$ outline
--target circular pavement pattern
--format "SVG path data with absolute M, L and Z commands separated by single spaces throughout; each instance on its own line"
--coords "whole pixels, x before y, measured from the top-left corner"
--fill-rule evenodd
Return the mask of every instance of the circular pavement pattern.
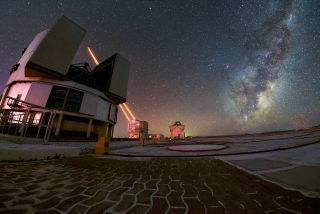
M 184 152 L 190 152 L 213 151 L 221 150 L 227 148 L 226 146 L 222 145 L 207 145 L 201 144 L 199 145 L 185 145 L 171 146 L 167 148 L 170 150 Z

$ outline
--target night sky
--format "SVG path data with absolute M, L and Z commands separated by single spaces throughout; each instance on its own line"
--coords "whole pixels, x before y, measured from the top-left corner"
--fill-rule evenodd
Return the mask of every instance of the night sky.
M 74 62 L 88 61 L 93 67 L 93 63 L 86 50 L 87 45 L 93 49 L 100 60 L 106 59 L 117 51 L 131 61 L 131 65 L 128 92 L 128 103 L 138 119 L 149 121 L 149 133 L 161 133 L 169 136 L 169 125 L 178 120 L 186 125 L 186 135 L 196 136 L 247 133 L 291 129 L 295 117 L 302 117 L 312 126 L 320 123 L 320 0 L 295 1 L 287 0 L 271 1 L 224 1 L 184 1 L 180 0 L 142 1 L 121 0 L 107 1 L 46 1 L 40 0 L 34 1 L 0 0 L 0 91 L 4 88 L 10 69 L 18 60 L 24 47 L 28 46 L 35 34 L 52 26 L 60 16 L 65 15 L 86 29 L 87 33 Z M 127 122 L 120 112 L 114 136 L 127 136 Z

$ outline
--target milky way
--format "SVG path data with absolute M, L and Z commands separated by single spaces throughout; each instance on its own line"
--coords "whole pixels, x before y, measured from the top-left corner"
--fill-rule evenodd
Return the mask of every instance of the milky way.
M 292 21 L 294 14 L 294 8 L 295 6 L 293 1 L 284 1 L 279 5 L 273 5 L 273 11 L 269 12 L 269 17 L 265 20 L 261 26 L 250 35 L 246 44 L 248 65 L 245 68 L 239 81 L 232 86 L 231 96 L 235 103 L 240 115 L 243 119 L 247 120 L 254 116 L 258 109 L 264 107 L 263 103 L 268 101 L 266 100 L 272 98 L 268 95 L 272 95 L 272 85 L 281 75 L 285 59 L 289 55 L 291 47 Z M 274 4 L 274 2 L 270 2 L 270 4 Z

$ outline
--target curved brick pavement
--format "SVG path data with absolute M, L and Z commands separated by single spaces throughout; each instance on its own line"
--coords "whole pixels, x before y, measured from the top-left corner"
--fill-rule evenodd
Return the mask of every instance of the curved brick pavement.
M 313 213 L 320 209 L 320 199 L 308 198 L 297 192 L 285 190 L 275 185 L 248 174 L 219 160 L 211 159 L 154 159 L 141 161 L 119 160 L 106 159 L 87 156 L 83 157 L 49 161 L 7 164 L 1 163 L 0 168 L 0 212 L 15 213 L 35 212 L 42 213 L 133 213 L 293 213 L 298 212 Z

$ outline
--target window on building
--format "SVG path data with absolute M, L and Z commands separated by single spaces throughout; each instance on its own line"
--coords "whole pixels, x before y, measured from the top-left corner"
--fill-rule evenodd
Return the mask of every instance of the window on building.
M 51 91 L 50 95 L 48 99 L 46 107 L 47 106 L 49 108 L 59 109 L 63 109 L 64 102 L 68 91 L 68 88 L 61 87 L 57 86 L 53 86 L 52 90 Z
M 83 97 L 84 94 L 81 92 L 71 89 L 70 88 L 64 109 L 66 111 L 75 112 L 79 112 L 81 105 Z
M 17 101 L 21 100 L 22 94 L 18 94 L 16 98 L 16 100 L 19 100 Z
M 63 110 L 71 112 L 79 112 L 84 94 L 82 92 L 75 90 L 57 86 L 53 86 L 52 90 L 50 95 L 46 107 L 51 108 Z

